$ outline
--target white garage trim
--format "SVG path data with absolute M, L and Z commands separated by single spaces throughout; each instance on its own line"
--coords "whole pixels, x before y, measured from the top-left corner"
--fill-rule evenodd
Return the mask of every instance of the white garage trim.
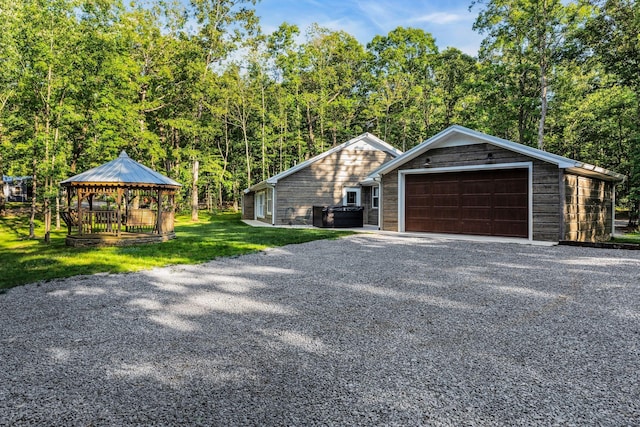
M 455 172 L 513 169 L 528 169 L 528 240 L 533 240 L 533 162 L 517 162 L 513 163 L 491 164 L 464 166 L 443 167 L 435 168 L 407 169 L 398 171 L 398 232 L 405 232 L 405 176 L 412 174 L 429 174 Z

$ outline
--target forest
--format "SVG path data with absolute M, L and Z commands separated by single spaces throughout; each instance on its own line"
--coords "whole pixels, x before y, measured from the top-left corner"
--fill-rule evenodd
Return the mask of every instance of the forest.
M 347 32 L 313 26 L 301 29 L 284 21 L 274 33 L 264 34 L 254 8 L 256 0 L 213 0 L 124 2 L 115 0 L 0 0 L 0 175 L 33 176 L 33 211 L 51 216 L 59 206 L 60 180 L 115 158 L 124 149 L 132 158 L 182 183 L 179 205 L 196 219 L 198 205 L 210 208 L 237 205 L 245 188 L 367 131 L 405 151 L 452 124 L 456 124 L 619 172 L 629 177 L 618 189 L 617 204 L 637 214 L 640 201 L 640 5 L 634 0 L 471 0 L 470 10 L 476 13 L 474 29 L 483 42 L 476 58 L 452 46 L 440 51 L 432 35 L 419 28 L 398 27 L 387 34 L 377 35 L 364 46 Z

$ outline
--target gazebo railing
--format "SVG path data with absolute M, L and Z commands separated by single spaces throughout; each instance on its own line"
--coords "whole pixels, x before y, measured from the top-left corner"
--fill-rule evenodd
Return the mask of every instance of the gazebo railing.
M 68 228 L 70 235 L 75 233 L 80 234 L 104 233 L 117 235 L 119 224 L 121 232 L 143 233 L 148 234 L 154 234 L 158 233 L 158 228 L 157 211 L 149 209 L 129 209 L 126 216 L 123 211 L 121 215 L 118 210 L 82 210 L 80 219 L 77 211 L 73 210 L 65 211 L 61 212 L 61 216 Z M 160 225 L 162 232 L 173 232 L 173 227 L 174 216 L 173 212 L 163 212 Z M 120 214 L 120 225 L 117 218 Z
M 111 233 L 116 234 L 118 230 L 118 211 L 106 210 L 102 211 L 98 210 L 96 211 L 82 211 L 82 227 L 81 234 L 100 233 Z

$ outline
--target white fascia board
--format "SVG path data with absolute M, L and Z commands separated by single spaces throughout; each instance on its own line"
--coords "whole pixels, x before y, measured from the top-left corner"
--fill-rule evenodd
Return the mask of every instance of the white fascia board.
M 569 172 L 579 175 L 598 178 L 608 181 L 615 182 L 623 182 L 626 180 L 626 176 L 609 170 L 592 165 L 583 163 L 579 163 L 579 166 L 574 167 L 570 167 L 566 169 Z
M 366 139 L 369 144 L 381 151 L 387 152 L 397 157 L 403 154 L 403 152 L 384 141 L 374 135 L 370 133 L 366 133 L 357 138 Z
M 379 183 L 374 178 L 368 177 L 361 181 L 360 184 L 362 186 L 366 186 L 373 185 Z
M 279 180 L 289 176 L 332 154 L 342 150 L 360 141 L 364 141 L 373 147 L 381 151 L 384 151 L 396 156 L 400 156 L 402 152 L 374 135 L 370 133 L 365 133 L 356 137 L 301 163 L 286 170 L 267 179 L 266 183 L 273 185 L 277 184 Z
M 273 185 L 268 182 L 268 180 L 266 181 L 262 181 L 252 186 L 245 190 L 245 193 L 251 192 L 255 192 L 268 188 L 273 188 Z
M 372 177 L 383 175 L 388 172 L 418 156 L 428 149 L 432 142 L 439 140 L 455 130 L 453 125 L 437 134 L 429 139 L 414 147 L 397 158 L 386 163 L 379 168 L 370 175 Z
M 478 141 L 478 143 L 488 143 L 492 145 L 536 159 L 557 165 L 560 169 L 569 169 L 579 174 L 591 171 L 590 173 L 599 174 L 601 178 L 617 181 L 623 179 L 623 176 L 607 170 L 583 163 L 561 156 L 500 138 L 482 133 L 459 125 L 453 125 L 413 148 L 402 155 L 387 163 L 369 176 L 372 177 L 386 173 L 417 157 L 432 148 L 436 148 L 442 143 L 446 145 L 446 139 L 456 133 L 470 137 Z
M 399 173 L 404 175 L 417 174 L 432 174 L 437 173 L 460 172 L 480 171 L 491 170 L 520 169 L 532 169 L 533 165 L 532 162 L 513 162 L 511 163 L 502 163 L 486 164 L 474 165 L 460 166 L 440 167 L 430 168 L 412 169 L 400 170 Z

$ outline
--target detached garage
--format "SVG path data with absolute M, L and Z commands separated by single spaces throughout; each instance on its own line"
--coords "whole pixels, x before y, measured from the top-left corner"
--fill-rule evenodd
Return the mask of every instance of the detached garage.
M 382 206 L 381 228 L 387 230 L 514 237 L 532 240 L 553 241 L 565 240 L 594 241 L 609 240 L 614 226 L 615 184 L 625 179 L 622 175 L 600 168 L 458 126 L 452 126 L 374 171 L 368 179 L 380 182 Z

